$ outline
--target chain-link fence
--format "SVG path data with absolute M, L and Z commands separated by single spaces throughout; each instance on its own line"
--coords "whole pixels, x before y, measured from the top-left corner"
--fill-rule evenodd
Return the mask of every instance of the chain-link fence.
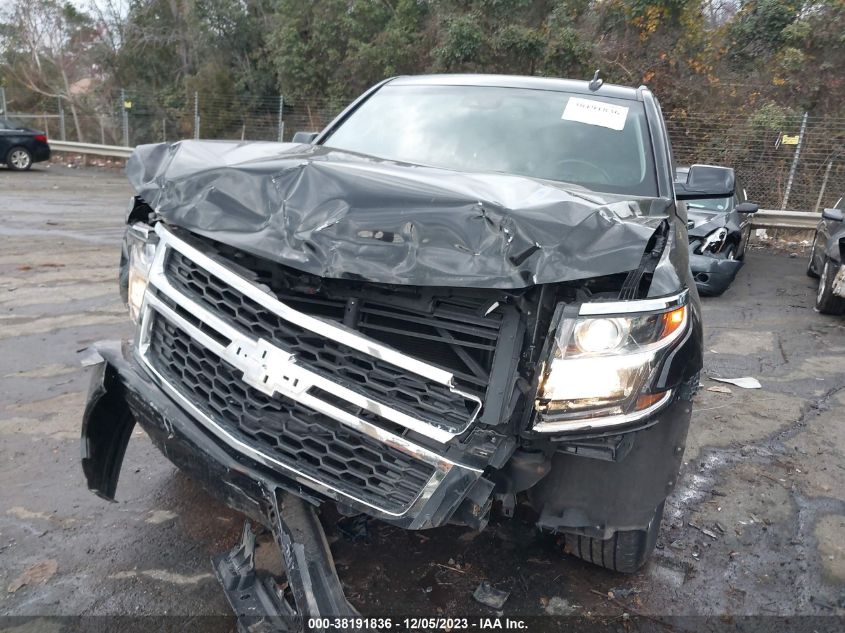
M 809 210 L 831 206 L 845 193 L 845 117 L 816 117 L 809 115 L 785 115 L 766 117 L 756 113 L 744 116 L 695 112 L 668 116 L 667 122 L 676 164 L 709 163 L 730 166 L 735 169 L 741 186 L 746 189 L 749 199 L 768 209 Z
M 741 114 L 694 112 L 667 112 L 667 121 L 676 164 L 710 163 L 734 167 L 750 199 L 766 209 L 813 210 L 833 205 L 845 192 L 845 117 L 819 117 L 811 115 L 787 113 L 782 109 L 769 107 Z M 320 131 L 343 107 L 345 103 L 322 100 L 295 102 L 281 96 L 238 96 L 193 94 L 165 97 L 125 90 L 82 98 L 74 110 L 58 101 L 46 102 L 39 111 L 14 113 L 14 100 L 9 101 L 10 117 L 47 132 L 48 136 L 62 140 L 130 146 L 146 143 L 192 138 L 290 141 L 295 131 Z

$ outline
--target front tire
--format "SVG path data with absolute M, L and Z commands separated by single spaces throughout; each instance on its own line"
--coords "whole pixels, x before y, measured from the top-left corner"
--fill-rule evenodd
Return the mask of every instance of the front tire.
M 813 263 L 818 236 L 816 232 L 811 247 L 809 260 L 807 265 L 806 272 L 807 276 L 813 278 L 819 278 L 819 273 L 815 271 Z
M 824 266 L 820 276 L 819 286 L 816 298 L 816 308 L 820 313 L 832 315 L 842 315 L 845 311 L 845 299 L 844 299 L 833 294 L 833 281 L 836 276 L 838 267 L 827 257 L 824 258 Z
M 621 573 L 634 573 L 644 565 L 654 550 L 662 519 L 665 502 L 662 502 L 657 508 L 651 521 L 645 530 L 616 531 L 610 539 L 600 539 L 574 534 L 564 533 L 564 552 L 596 565 Z
M 30 153 L 26 148 L 17 146 L 10 149 L 6 157 L 6 164 L 9 169 L 16 171 L 22 171 L 29 170 L 32 165 L 32 157 Z

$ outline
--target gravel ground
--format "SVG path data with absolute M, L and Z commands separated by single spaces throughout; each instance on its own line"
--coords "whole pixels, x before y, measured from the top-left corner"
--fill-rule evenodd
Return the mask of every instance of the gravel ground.
M 351 600 L 364 614 L 496 615 L 470 598 L 481 579 L 511 592 L 503 610 L 506 617 L 572 613 L 613 623 L 625 613 L 650 618 L 669 616 L 842 616 L 845 610 L 845 320 L 816 314 L 812 309 L 815 281 L 804 276 L 804 258 L 753 250 L 731 289 L 722 297 L 705 300 L 706 363 L 679 487 L 670 499 L 653 561 L 633 577 L 610 574 L 561 554 L 555 539 L 537 536 L 527 517 L 495 522 L 480 535 L 457 527 L 415 534 L 371 522 L 357 543 L 338 533 L 333 517 L 325 516 L 338 567 Z M 29 173 L 0 172 L 0 473 L 0 614 L 8 616 L 81 615 L 220 615 L 204 629 L 234 627 L 225 598 L 210 570 L 209 557 L 235 544 L 243 520 L 174 469 L 139 430 L 130 444 L 115 504 L 105 502 L 87 492 L 79 465 L 78 429 L 87 391 L 87 371 L 79 366 L 79 352 L 95 340 L 129 336 L 131 328 L 117 294 L 116 275 L 123 216 L 131 190 L 121 175 L 112 171 L 37 166 Z M 714 391 L 711 376 L 747 376 L 759 378 L 761 390 Z M 278 555 L 269 545 L 258 549 L 264 565 L 272 565 Z M 20 630 L 45 630 L 23 621 L 13 626 Z

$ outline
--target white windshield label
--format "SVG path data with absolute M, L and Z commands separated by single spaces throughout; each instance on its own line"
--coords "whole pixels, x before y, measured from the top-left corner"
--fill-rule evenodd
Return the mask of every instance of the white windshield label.
M 564 120 L 574 121 L 621 131 L 624 127 L 629 108 L 604 102 L 574 97 L 570 98 L 561 117 Z

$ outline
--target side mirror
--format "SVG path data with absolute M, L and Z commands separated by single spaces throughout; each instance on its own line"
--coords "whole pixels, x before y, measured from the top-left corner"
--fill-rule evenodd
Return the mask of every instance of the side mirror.
M 759 209 L 759 205 L 755 203 L 748 202 L 744 202 L 737 205 L 735 209 L 738 213 L 749 214 L 757 212 Z
M 834 208 L 825 208 L 822 213 L 822 218 L 828 220 L 839 222 L 843 222 L 845 215 L 842 210 Z
M 697 164 L 691 166 L 687 175 L 686 183 L 675 183 L 676 199 L 683 200 L 730 197 L 735 194 L 735 171 L 731 168 Z
M 319 132 L 313 132 L 299 131 L 294 134 L 292 141 L 294 143 L 307 144 L 311 144 L 314 140 L 319 134 Z

